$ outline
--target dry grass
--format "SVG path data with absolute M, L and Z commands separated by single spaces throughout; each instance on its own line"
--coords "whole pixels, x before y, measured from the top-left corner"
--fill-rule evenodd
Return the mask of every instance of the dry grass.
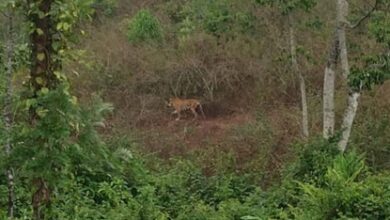
M 229 40 L 218 38 L 199 30 L 186 40 L 176 39 L 174 28 L 159 1 L 147 1 L 133 0 L 120 2 L 120 6 L 116 16 L 85 27 L 88 35 L 79 46 L 89 52 L 83 59 L 87 62 L 83 64 L 71 63 L 66 68 L 71 71 L 75 70 L 81 73 L 78 77 L 71 77 L 75 91 L 82 100 L 88 100 L 91 93 L 97 92 L 107 101 L 113 103 L 116 112 L 108 119 L 111 126 L 106 132 L 127 134 L 136 132 L 146 152 L 155 153 L 166 159 L 176 156 L 188 156 L 198 151 L 200 163 L 204 163 L 206 168 L 216 166 L 213 162 L 220 152 L 232 153 L 237 169 L 278 170 L 285 156 L 289 154 L 289 145 L 301 139 L 300 126 L 300 97 L 297 78 L 290 70 L 289 49 L 286 24 L 282 17 L 278 17 L 276 10 L 253 8 L 253 12 L 258 19 L 256 36 L 239 35 Z M 300 21 L 298 29 L 298 42 L 300 46 L 299 64 L 307 83 L 311 134 L 320 134 L 322 127 L 322 92 L 323 72 L 333 23 L 324 23 L 320 30 L 308 30 L 305 26 L 305 21 Z M 151 6 L 166 31 L 164 43 L 156 45 L 143 44 L 133 45 L 128 42 L 125 33 L 127 21 L 138 9 Z M 207 119 L 203 121 L 192 121 L 188 118 L 176 123 L 171 116 L 164 102 L 169 96 L 194 97 L 202 99 Z M 240 136 L 233 131 L 243 132 L 243 127 L 257 122 L 256 115 L 259 111 L 266 120 L 270 133 L 248 133 Z M 389 105 L 389 85 L 380 88 L 371 107 Z M 315 18 L 319 13 L 329 20 L 333 15 L 332 6 L 323 0 L 309 17 Z M 336 98 L 338 118 L 342 116 L 345 105 L 345 97 L 341 91 Z M 363 46 L 370 47 L 371 43 L 368 39 Z M 298 22 L 303 15 L 297 14 Z M 338 90 L 343 91 L 341 84 Z

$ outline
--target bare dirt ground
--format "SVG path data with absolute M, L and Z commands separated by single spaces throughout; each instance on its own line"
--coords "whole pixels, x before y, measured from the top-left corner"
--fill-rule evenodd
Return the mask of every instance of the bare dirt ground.
M 149 151 L 158 153 L 165 158 L 177 155 L 182 155 L 206 145 L 218 145 L 224 141 L 227 134 L 233 128 L 249 122 L 254 118 L 248 114 L 238 114 L 236 115 L 227 116 L 221 117 L 200 119 L 193 120 L 190 116 L 175 122 L 174 117 L 169 120 L 165 121 L 165 125 L 162 123 L 157 126 L 144 127 L 140 128 L 145 144 Z

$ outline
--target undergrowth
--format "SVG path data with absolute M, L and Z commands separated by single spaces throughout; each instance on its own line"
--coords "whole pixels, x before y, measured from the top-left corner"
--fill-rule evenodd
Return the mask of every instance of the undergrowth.
M 110 141 L 110 147 L 116 154 L 115 166 L 118 172 L 106 168 L 96 171 L 86 169 L 80 170 L 84 175 L 74 175 L 58 185 L 55 198 L 52 202 L 49 212 L 55 219 L 203 219 L 342 219 L 386 219 L 390 214 L 390 177 L 385 173 L 373 173 L 365 163 L 364 156 L 352 151 L 343 155 L 338 153 L 334 143 L 321 140 L 314 140 L 297 148 L 297 159 L 285 168 L 281 183 L 267 189 L 261 189 L 257 180 L 258 173 L 242 173 L 233 171 L 220 173 L 210 176 L 203 173 L 200 165 L 185 159 L 172 159 L 170 164 L 164 163 L 152 157 L 146 157 L 137 153 L 137 146 L 125 139 Z M 16 187 L 18 219 L 27 219 L 31 212 L 25 187 L 27 182 L 20 180 Z M 2 210 L 6 210 L 6 191 L 5 178 L 2 178 L 0 189 Z M 152 169 L 147 167 L 147 163 L 159 163 Z M 7 214 L 2 211 L 1 217 Z

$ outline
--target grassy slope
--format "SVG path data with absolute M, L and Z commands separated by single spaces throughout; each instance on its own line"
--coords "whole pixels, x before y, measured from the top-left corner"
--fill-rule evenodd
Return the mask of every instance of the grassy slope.
M 111 125 L 104 131 L 110 134 L 134 135 L 146 152 L 156 153 L 166 159 L 176 156 L 190 157 L 200 150 L 207 152 L 203 161 L 205 167 L 216 166 L 212 160 L 221 152 L 233 153 L 238 169 L 250 169 L 254 166 L 258 169 L 274 170 L 279 168 L 290 151 L 289 146 L 300 139 L 300 130 L 299 91 L 296 79 L 289 71 L 288 55 L 282 53 L 288 50 L 283 23 L 268 18 L 276 13 L 269 10 L 256 9 L 254 12 L 261 22 L 259 32 L 254 36 L 243 36 L 239 39 L 215 45 L 215 39 L 203 33 L 195 34 L 184 48 L 177 47 L 172 24 L 166 13 L 166 5 L 159 1 L 120 1 L 117 13 L 110 17 L 100 17 L 100 21 L 86 26 L 87 36 L 80 47 L 87 50 L 87 65 L 71 66 L 84 74 L 74 80 L 76 93 L 85 101 L 94 92 L 98 92 L 108 101 L 113 103 L 116 110 L 109 120 Z M 209 68 L 211 74 L 233 69 L 240 74 L 247 73 L 251 80 L 240 82 L 242 90 L 232 92 L 228 90 L 220 92 L 216 100 L 211 100 L 206 97 L 200 98 L 205 102 L 206 120 L 193 121 L 188 117 L 180 122 L 174 122 L 163 102 L 172 94 L 166 85 L 158 84 L 172 72 L 182 72 L 197 66 Z M 321 106 L 322 70 L 326 55 L 328 39 L 332 23 L 325 22 L 321 30 L 306 31 L 299 35 L 299 42 L 305 49 L 305 53 L 312 58 L 300 57 L 300 62 L 308 83 L 310 120 L 310 128 L 312 135 L 321 131 Z M 147 45 L 130 45 L 125 35 L 126 22 L 141 8 L 150 7 L 158 17 L 166 32 L 166 42 L 159 46 Z M 360 138 L 359 134 L 372 122 L 363 120 L 364 114 L 373 110 L 386 112 L 390 107 L 388 90 L 390 85 L 387 84 L 364 96 L 357 120 L 354 138 L 362 148 L 368 139 Z M 326 19 L 331 20 L 331 7 L 324 1 L 312 14 L 320 13 Z M 346 102 L 341 88 L 336 98 L 337 116 L 340 119 Z M 267 161 L 255 166 L 253 164 L 263 160 Z M 380 120 L 379 116 L 373 116 L 372 120 Z M 157 86 L 159 91 L 149 91 Z M 356 56 L 352 50 L 351 60 Z M 352 42 L 358 41 L 351 36 Z

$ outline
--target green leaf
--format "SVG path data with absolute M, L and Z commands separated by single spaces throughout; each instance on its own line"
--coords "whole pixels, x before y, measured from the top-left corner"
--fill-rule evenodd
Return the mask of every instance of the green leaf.
M 39 85 L 44 85 L 45 83 L 43 78 L 41 77 L 36 77 L 35 80 Z
M 42 29 L 41 28 L 37 28 L 36 31 L 38 35 L 43 35 L 44 33 Z
M 46 116 L 49 111 L 49 110 L 42 107 L 38 107 L 35 112 L 36 112 L 37 115 L 42 118 Z
M 45 60 L 45 56 L 46 57 L 44 53 L 39 53 L 37 54 L 37 58 L 40 62 L 41 61 Z
M 46 14 L 39 10 L 37 13 L 39 18 L 39 19 L 43 19 L 46 15 Z
M 41 94 L 45 94 L 43 95 L 48 94 L 49 90 L 47 87 L 43 87 L 42 89 L 41 87 Z
M 27 99 L 25 102 L 27 108 L 29 108 L 36 105 L 37 101 L 36 99 Z
M 61 22 L 59 22 L 56 27 L 57 30 L 61 30 L 63 26 L 63 23 Z

